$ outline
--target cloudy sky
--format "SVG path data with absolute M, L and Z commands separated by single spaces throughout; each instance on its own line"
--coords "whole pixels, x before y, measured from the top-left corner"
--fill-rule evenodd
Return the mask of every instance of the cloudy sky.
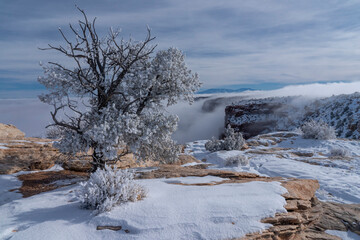
M 67 61 L 53 52 L 37 50 L 38 47 L 45 47 L 47 43 L 60 44 L 61 38 L 57 30 L 59 26 L 65 30 L 69 23 L 75 23 L 81 16 L 75 8 L 75 4 L 84 9 L 90 17 L 98 17 L 97 25 L 99 33 L 106 34 L 110 26 L 120 27 L 124 38 L 132 37 L 141 40 L 146 36 L 146 24 L 151 28 L 159 49 L 175 46 L 184 51 L 190 68 L 199 73 L 204 88 L 223 87 L 251 87 L 257 89 L 269 89 L 291 84 L 300 84 L 316 82 L 351 81 L 360 81 L 360 1 L 339 1 L 307 0 L 299 1 L 265 0 L 181 0 L 83 0 L 79 1 L 69 0 L 56 1 L 46 0 L 0 0 L 0 98 L 19 98 L 34 97 L 43 89 L 36 80 L 42 71 L 38 61 Z

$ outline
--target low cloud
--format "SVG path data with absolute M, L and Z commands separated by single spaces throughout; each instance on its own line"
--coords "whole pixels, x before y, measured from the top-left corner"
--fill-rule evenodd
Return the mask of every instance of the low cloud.
M 258 98 L 257 99 L 273 97 L 298 96 L 302 96 L 309 99 L 318 98 L 329 97 L 333 95 L 348 94 L 356 92 L 360 92 L 360 82 L 352 82 L 348 83 L 340 82 L 338 83 L 333 83 L 298 85 L 287 86 L 280 89 L 268 91 L 250 91 L 241 93 L 214 95 L 209 96 L 206 100 L 203 99 L 196 102 L 193 106 L 187 107 L 182 103 L 172 107 L 170 112 L 178 114 L 180 119 L 178 131 L 174 135 L 174 139 L 181 143 L 191 141 L 211 138 L 213 136 L 217 137 L 224 127 L 225 106 L 235 102 L 242 100 Z M 205 101 L 211 102 L 216 105 L 213 111 L 209 112 L 202 111 L 202 107 Z M 305 99 L 295 99 L 293 103 L 298 106 L 306 103 Z
M 291 96 L 305 96 L 309 98 L 319 98 L 342 94 L 350 94 L 356 92 L 360 92 L 360 82 L 352 82 L 348 83 L 342 82 L 337 83 L 332 83 L 300 85 L 287 86 L 280 89 L 268 91 L 252 91 L 233 94 L 207 95 L 206 98 L 201 98 L 195 101 L 193 105 L 189 105 L 186 103 L 180 103 L 169 108 L 168 111 L 179 116 L 180 120 L 178 130 L 172 137 L 180 143 L 203 139 L 208 139 L 214 136 L 218 136 L 224 126 L 224 112 L 225 106 L 237 101 L 245 99 L 274 97 Z M 37 99 L 4 99 L 0 101 L 0 123 L 13 124 L 26 133 L 27 136 L 45 136 L 45 127 L 51 122 L 50 113 L 51 107 L 42 103 Z M 202 107 L 207 103 L 206 108 Z M 214 107 L 209 106 L 210 102 Z

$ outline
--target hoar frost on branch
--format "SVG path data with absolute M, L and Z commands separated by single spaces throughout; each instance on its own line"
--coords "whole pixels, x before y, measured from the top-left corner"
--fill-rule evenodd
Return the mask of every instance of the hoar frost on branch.
M 43 50 L 54 50 L 73 60 L 75 67 L 69 68 L 59 63 L 51 62 L 47 65 L 43 65 L 44 75 L 39 78 L 39 82 L 47 88 L 48 92 L 39 97 L 42 102 L 52 105 L 54 109 L 51 113 L 53 122 L 50 126 L 58 130 L 60 141 L 55 144 L 62 152 L 72 154 L 92 150 L 93 170 L 104 168 L 106 160 L 117 160 L 117 149 L 126 146 L 140 158 L 147 159 L 173 161 L 177 158 L 179 151 L 171 137 L 176 128 L 178 120 L 177 116 L 167 114 L 165 108 L 182 100 L 192 103 L 193 99 L 193 93 L 199 89 L 200 85 L 197 74 L 193 74 L 186 66 L 183 53 L 175 47 L 159 51 L 155 54 L 155 45 L 151 45 L 154 38 L 148 28 L 147 36 L 144 41 L 139 41 L 119 39 L 119 31 L 110 30 L 109 34 L 103 38 L 98 37 L 95 27 L 95 20 L 89 21 L 84 11 L 79 9 L 85 19 L 79 22 L 78 29 L 71 25 L 70 29 L 75 38 L 71 40 L 60 28 L 59 30 L 65 42 L 65 46 L 55 46 L 51 45 Z

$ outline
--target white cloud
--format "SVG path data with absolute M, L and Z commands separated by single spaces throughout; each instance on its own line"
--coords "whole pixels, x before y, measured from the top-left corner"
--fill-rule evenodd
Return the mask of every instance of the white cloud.
M 244 92 L 244 96 L 251 98 L 263 98 L 272 97 L 293 96 L 303 96 L 317 98 L 325 97 L 329 97 L 333 95 L 346 94 L 350 94 L 356 92 L 360 92 L 360 82 L 348 82 L 350 83 L 342 82 L 336 82 L 334 83 L 318 83 L 302 85 L 291 85 L 280 89 L 268 91 L 256 91 L 245 93 Z
M 355 1 L 271 1 L 266 0 L 256 1 L 237 1 L 233 0 L 223 1 L 207 0 L 189 1 L 162 0 L 154 1 L 137 0 L 129 1 L 88 1 L 80 0 L 75 3 L 87 10 L 90 17 L 98 16 L 98 31 L 105 33 L 110 26 L 122 27 L 125 38 L 131 34 L 137 39 L 144 38 L 147 23 L 153 30 L 159 49 L 174 46 L 184 50 L 188 55 L 187 60 L 190 67 L 199 73 L 205 87 L 211 87 L 236 84 L 279 82 L 288 84 L 323 81 L 359 80 L 360 71 L 359 50 L 360 35 L 359 31 L 360 23 L 353 11 L 359 7 L 359 3 Z M 65 60 L 57 55 L 40 51 L 36 48 L 51 43 L 58 44 L 60 37 L 57 32 L 57 27 L 66 28 L 68 22 L 75 23 L 81 15 L 75 10 L 73 0 L 60 3 L 40 1 L 34 2 L 23 1 L 20 5 L 10 2 L 4 4 L 0 26 L 0 46 L 2 53 L 0 57 L 0 72 L 7 70 L 22 71 L 12 77 L 25 81 L 36 81 L 25 75 L 27 71 L 42 73 L 37 64 L 41 60 Z M 29 4 L 37 10 L 28 12 Z M 16 19 L 14 10 L 22 15 Z
M 203 139 L 208 139 L 219 134 L 220 131 L 224 124 L 224 109 L 226 104 L 220 104 L 215 108 L 213 112 L 203 112 L 202 107 L 205 100 L 201 100 L 191 105 L 180 103 L 170 108 L 169 111 L 179 115 L 180 119 L 179 130 L 173 137 L 181 143 L 188 141 Z M 42 103 L 37 99 L 0 99 L 0 123 L 13 124 L 26 133 L 27 136 L 44 136 L 45 132 L 45 126 L 51 122 L 50 113 L 51 107 Z M 346 94 L 350 94 L 356 92 L 360 92 L 360 82 L 352 82 L 348 83 L 338 83 L 316 84 L 300 85 L 288 86 L 277 90 L 267 91 L 252 91 L 243 93 L 215 95 L 210 98 L 242 97 L 243 98 L 263 98 L 281 96 L 296 96 L 303 95 L 309 97 L 328 97 L 333 95 Z

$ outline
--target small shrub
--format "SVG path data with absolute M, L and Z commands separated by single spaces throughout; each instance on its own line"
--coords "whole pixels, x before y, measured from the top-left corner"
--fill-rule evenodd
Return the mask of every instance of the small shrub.
M 213 152 L 218 151 L 224 150 L 224 144 L 222 140 L 219 140 L 214 137 L 212 137 L 212 139 L 205 143 L 205 146 L 206 150 Z
M 303 134 L 303 138 L 308 139 L 318 139 L 322 140 L 335 139 L 336 137 L 335 129 L 326 123 L 322 121 L 317 122 L 313 120 L 310 120 L 300 127 Z
M 249 161 L 245 156 L 241 155 L 236 155 L 238 156 L 234 156 L 226 158 L 225 166 L 245 166 L 249 164 Z
M 330 151 L 330 156 L 333 157 L 337 157 L 342 158 L 349 157 L 351 155 L 349 151 L 348 150 L 343 148 L 335 147 L 336 148 L 331 148 Z
M 245 143 L 245 141 L 241 133 L 239 132 L 235 132 L 233 128 L 229 127 L 231 126 L 229 124 L 225 131 L 225 137 L 223 141 L 224 145 L 224 150 L 241 150 L 243 147 Z
M 120 170 L 114 169 L 106 165 L 104 169 L 99 169 L 95 172 L 91 174 L 89 180 L 86 182 L 80 183 L 80 188 L 77 194 L 78 201 L 79 199 L 83 208 L 94 209 L 99 213 L 111 210 L 114 206 L 130 201 L 136 201 L 145 197 L 147 192 L 144 187 L 134 182 L 134 173 L 127 170 Z
M 222 141 L 213 137 L 212 139 L 207 142 L 206 142 L 205 146 L 206 150 L 213 152 L 218 151 L 225 150 L 229 151 L 230 150 L 241 150 L 245 144 L 245 140 L 240 132 L 236 132 L 228 125 L 224 133 L 225 137 Z

